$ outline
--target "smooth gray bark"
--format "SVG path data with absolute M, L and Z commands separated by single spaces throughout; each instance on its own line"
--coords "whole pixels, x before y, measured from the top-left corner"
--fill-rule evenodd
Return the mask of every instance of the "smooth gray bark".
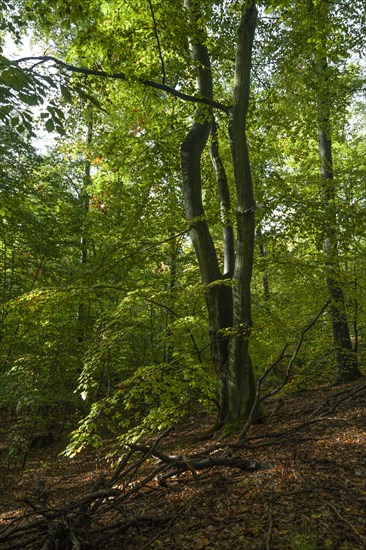
M 267 272 L 265 271 L 263 275 L 262 281 L 263 287 L 263 294 L 266 301 L 268 312 L 270 311 L 270 293 L 269 280 Z M 261 258 L 265 258 L 266 256 L 266 252 L 265 248 L 264 248 L 262 231 L 260 226 L 259 225 L 256 232 L 256 236 L 258 240 L 258 244 L 259 254 Z
M 219 152 L 218 137 L 218 129 L 214 115 L 212 118 L 211 139 L 210 153 L 212 162 L 214 167 L 219 190 L 221 219 L 223 226 L 224 265 L 224 276 L 228 277 L 232 277 L 234 272 L 235 256 L 234 232 L 231 217 L 231 203 L 230 192 L 225 168 Z
M 246 133 L 246 119 L 249 105 L 250 77 L 253 45 L 257 16 L 256 6 L 254 1 L 251 6 L 242 8 L 242 15 L 237 36 L 237 45 L 234 82 L 233 105 L 229 118 L 229 130 L 235 177 L 236 194 L 237 235 L 235 267 L 233 278 L 233 327 L 235 333 L 230 342 L 228 381 L 229 421 L 236 422 L 246 418 L 249 414 L 255 399 L 255 378 L 249 350 L 249 343 L 252 324 L 251 305 L 251 285 L 254 250 L 255 222 L 255 205 L 251 171 Z
M 86 233 L 86 229 L 85 225 L 89 209 L 89 195 L 88 190 L 91 180 L 91 172 L 90 149 L 93 137 L 93 130 L 92 113 L 90 113 L 90 119 L 88 124 L 87 137 L 87 143 L 84 174 L 83 186 L 80 192 L 79 198 L 81 206 L 82 218 L 80 244 L 80 264 L 88 264 L 88 245 L 85 233 Z M 84 337 L 86 312 L 86 307 L 84 302 L 81 302 L 78 307 L 77 313 L 77 317 L 79 325 L 79 329 L 78 342 L 81 343 L 84 341 Z
M 181 155 L 185 211 L 191 227 L 191 238 L 196 254 L 203 282 L 207 285 L 206 298 L 209 318 L 212 356 L 221 385 L 221 404 L 220 421 L 230 426 L 247 418 L 254 402 L 256 390 L 254 373 L 249 351 L 249 342 L 252 324 L 251 309 L 251 283 L 254 251 L 255 209 L 250 163 L 246 135 L 246 117 L 248 113 L 252 51 L 257 15 L 256 7 L 254 2 L 249 8 L 244 3 L 238 31 L 233 98 L 233 105 L 229 113 L 229 136 L 235 175 L 237 231 L 235 261 L 231 233 L 228 223 L 225 234 L 227 261 L 225 268 L 226 274 L 222 276 L 215 248 L 206 219 L 202 200 L 201 157 L 207 142 L 212 122 L 212 109 L 199 107 L 191 127 L 181 146 Z M 194 32 L 195 39 L 190 39 L 191 55 L 197 70 L 197 90 L 201 96 L 212 100 L 212 81 L 209 55 L 203 40 L 198 39 L 200 32 Z M 228 185 L 214 140 L 211 151 L 219 184 L 221 206 L 227 213 L 230 208 Z M 185 6 L 192 21 L 197 17 L 200 3 L 196 0 L 185 0 Z M 227 334 L 222 329 L 231 328 L 229 347 Z M 225 279 L 232 273 L 230 285 L 225 284 Z M 215 124 L 212 131 L 215 137 Z
M 184 201 L 186 217 L 190 223 L 190 236 L 196 254 L 203 283 L 206 285 L 206 299 L 209 321 L 209 329 L 212 357 L 220 385 L 220 422 L 227 416 L 227 378 L 228 340 L 223 331 L 232 325 L 232 305 L 231 288 L 225 284 L 220 268 L 216 251 L 205 214 L 202 198 L 201 163 L 201 157 L 208 140 L 211 128 L 212 108 L 205 106 L 199 106 L 195 114 L 194 120 L 188 133 L 181 145 L 181 157 Z M 212 79 L 209 55 L 206 46 L 199 40 L 199 32 L 195 32 L 195 38 L 190 38 L 190 47 L 192 60 L 195 64 L 197 73 L 197 90 L 202 97 L 212 99 Z M 191 19 L 192 24 L 198 15 L 199 3 L 192 0 L 185 0 L 184 4 Z

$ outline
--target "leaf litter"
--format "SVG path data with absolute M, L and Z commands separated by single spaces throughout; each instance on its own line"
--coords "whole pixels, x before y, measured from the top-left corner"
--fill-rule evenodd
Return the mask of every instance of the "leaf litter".
M 199 550 L 221 549 L 310 550 L 320 549 L 358 550 L 366 547 L 366 383 L 358 382 L 342 386 L 311 390 L 274 399 L 267 404 L 268 423 L 251 427 L 244 442 L 238 445 L 237 436 L 201 438 L 215 422 L 214 415 L 197 414 L 184 424 L 121 452 L 121 460 L 114 468 L 91 449 L 71 460 L 59 456 L 64 441 L 49 448 L 33 451 L 24 469 L 15 469 L 2 477 L 0 500 L 0 547 L 9 550 L 18 548 L 101 549 L 153 548 Z

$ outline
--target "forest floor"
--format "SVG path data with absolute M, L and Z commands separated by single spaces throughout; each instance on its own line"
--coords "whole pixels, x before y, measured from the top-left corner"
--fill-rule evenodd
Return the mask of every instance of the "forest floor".
M 250 428 L 248 440 L 243 448 L 234 447 L 236 436 L 199 441 L 198 437 L 213 425 L 214 416 L 198 415 L 169 433 L 154 447 L 152 439 L 144 443 L 151 452 L 132 454 L 112 488 L 100 481 L 113 475 L 108 464 L 99 460 L 97 451 L 91 450 L 71 460 L 59 456 L 63 442 L 32 453 L 23 470 L 13 469 L 2 481 L 0 500 L 0 547 L 8 550 L 18 548 L 175 549 L 200 550 L 218 549 L 311 550 L 315 549 L 358 550 L 366 547 L 366 385 L 364 381 L 352 384 L 303 392 L 275 399 L 267 405 L 268 423 Z M 54 533 L 54 522 L 56 517 L 69 526 L 71 535 L 63 541 L 45 546 L 45 536 Z M 199 460 L 208 457 L 227 460 L 227 465 L 210 465 L 199 468 Z M 168 465 L 155 457 L 160 451 L 172 461 Z M 241 458 L 247 460 L 248 469 L 235 466 Z

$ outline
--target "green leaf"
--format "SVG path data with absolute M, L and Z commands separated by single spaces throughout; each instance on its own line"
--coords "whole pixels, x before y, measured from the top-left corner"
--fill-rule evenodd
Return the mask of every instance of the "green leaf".
M 60 125 L 56 125 L 56 128 L 55 128 L 58 134 L 62 135 L 62 136 L 66 135 L 66 132 L 63 126 Z
M 80 86 L 76 86 L 75 88 L 80 97 L 86 101 L 88 101 L 92 104 L 99 108 L 99 109 L 103 110 L 102 106 L 96 97 L 84 91 Z
M 33 94 L 20 93 L 19 96 L 20 99 L 25 103 L 30 106 L 36 106 L 40 104 L 38 103 L 42 103 L 42 101 L 39 95 Z
M 50 112 L 51 116 L 55 119 L 64 119 L 65 117 L 64 112 L 59 108 L 53 105 L 49 105 L 48 107 L 47 105 L 47 110 Z
M 50 118 L 46 121 L 45 126 L 47 131 L 49 132 L 53 132 L 54 130 L 55 129 L 53 120 Z
M 11 63 L 11 61 L 2 55 L 0 55 L 0 63 L 3 65 L 8 65 L 8 67 Z
M 69 90 L 69 88 L 61 84 L 60 89 L 61 89 L 61 93 L 64 99 L 69 102 L 72 102 L 72 95 Z
M 20 70 L 15 70 L 14 68 L 10 67 L 0 72 L 0 82 L 12 88 L 17 91 L 24 89 L 29 83 L 29 78 Z
M 52 78 L 52 77 L 46 75 L 46 76 L 41 77 L 53 88 L 56 88 L 57 86 L 56 82 Z

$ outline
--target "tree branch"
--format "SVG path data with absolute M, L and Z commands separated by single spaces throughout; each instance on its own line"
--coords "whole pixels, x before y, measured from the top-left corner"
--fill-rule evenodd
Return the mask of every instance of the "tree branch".
M 51 62 L 63 68 L 67 71 L 88 76 L 94 76 L 111 79 L 127 81 L 128 79 L 125 73 L 110 73 L 105 71 L 80 67 L 75 66 L 64 62 L 52 56 L 30 56 L 21 58 L 11 61 L 12 65 L 17 65 L 28 62 L 33 62 L 39 64 Z M 137 82 L 145 86 L 155 89 L 163 91 L 169 94 L 186 101 L 198 104 L 204 104 L 222 111 L 227 115 L 230 108 L 220 102 L 204 97 L 193 96 L 180 91 L 164 83 L 161 84 L 148 79 L 144 79 L 138 78 Z
M 166 77 L 165 69 L 165 65 L 161 47 L 159 36 L 157 30 L 157 25 L 153 8 L 151 0 L 148 0 L 149 5 L 154 27 L 154 32 L 157 44 L 159 57 L 160 59 L 162 71 L 162 84 L 165 85 Z
M 350 521 L 345 517 L 344 517 L 333 502 L 327 502 L 328 506 L 333 510 L 340 520 L 341 520 L 347 524 L 359 538 L 361 543 L 364 548 L 366 548 L 366 539 Z
M 256 394 L 252 408 L 248 418 L 236 442 L 239 443 L 245 441 L 247 433 L 253 420 L 255 412 L 259 405 L 269 398 L 279 393 L 286 384 L 289 378 L 292 367 L 302 346 L 303 341 L 306 334 L 315 324 L 319 318 L 324 312 L 330 303 L 331 300 L 329 299 L 305 328 L 301 331 L 300 336 L 294 351 L 288 363 L 284 378 L 280 384 L 273 390 L 262 396 L 260 395 L 262 382 L 273 369 L 284 357 L 285 352 L 288 346 L 288 343 L 285 344 L 278 357 L 265 371 L 258 381 Z

